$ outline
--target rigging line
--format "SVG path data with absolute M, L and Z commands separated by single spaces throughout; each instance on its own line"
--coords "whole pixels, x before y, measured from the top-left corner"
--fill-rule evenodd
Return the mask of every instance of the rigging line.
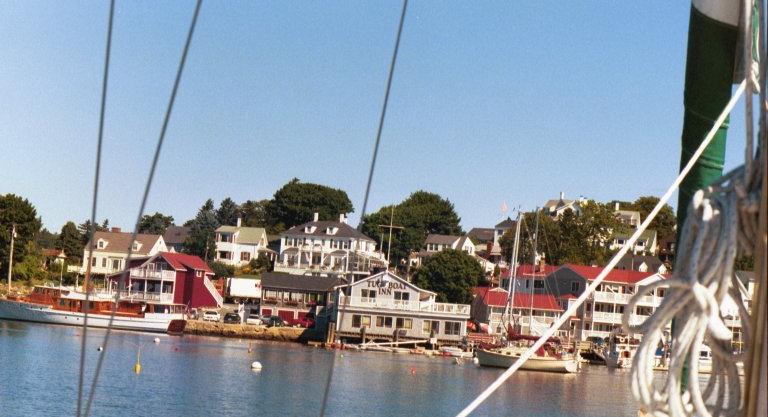
M 143 215 L 164 141 L 181 78 L 201 6 L 203 0 L 197 0 L 183 50 L 177 70 L 176 75 L 164 118 L 142 199 L 134 230 L 132 234 L 131 242 L 135 241 L 138 233 L 139 224 Z M 120 275 L 120 280 L 112 307 L 107 329 L 102 345 L 105 353 L 98 357 L 96 368 L 85 409 L 84 417 L 89 416 L 102 367 L 108 343 L 111 336 L 115 316 L 121 290 L 125 288 L 125 282 L 133 252 L 133 244 L 129 248 L 123 271 Z
M 92 205 L 90 223 L 88 233 L 89 254 L 86 269 L 86 277 L 84 282 L 85 290 L 85 301 L 83 305 L 83 311 L 84 313 L 80 352 L 76 416 L 80 417 L 82 408 L 82 402 L 84 383 L 84 374 L 85 368 L 88 314 L 89 296 L 88 286 L 90 279 L 93 255 L 93 244 L 92 240 L 95 232 L 95 222 L 97 207 L 103 138 L 105 111 L 109 69 L 115 0 L 111 0 L 109 9 L 102 85 L 96 157 Z
M 360 219 L 357 230 L 361 230 L 366 212 L 379 146 L 384 123 L 393 76 L 399 49 L 402 31 L 408 3 L 408 0 L 403 0 L 394 49 L 390 63 L 388 76 L 384 99 L 372 155 Z M 334 353 L 332 359 L 326 381 L 321 405 L 319 413 L 319 417 L 324 417 L 326 412 L 331 385 L 335 368 L 336 354 Z M 349 299 L 345 296 L 345 303 L 341 307 L 340 312 L 339 322 L 343 323 L 346 311 L 345 306 Z M 335 304 L 339 305 L 338 296 Z M 387 264 L 387 271 L 390 265 Z
M 367 205 L 378 153 L 389 98 L 394 71 L 398 54 L 402 30 L 407 8 L 408 0 L 403 0 L 403 4 L 393 53 L 390 64 L 388 77 L 382 109 L 373 150 L 372 160 L 371 161 L 361 214 L 360 225 L 362 225 L 363 219 L 366 213 Z
M 458 413 L 456 417 L 466 417 L 481 404 L 528 360 L 566 321 L 570 316 L 574 315 L 579 307 L 592 293 L 595 289 L 613 269 L 619 261 L 635 243 L 643 232 L 647 229 L 651 222 L 668 201 L 713 139 L 718 130 L 732 110 L 745 90 L 746 81 L 742 81 L 737 89 L 695 152 L 653 209 L 635 232 L 612 258 L 609 263 L 577 299 L 540 337 L 534 344 L 530 347 L 505 371 L 470 403 Z

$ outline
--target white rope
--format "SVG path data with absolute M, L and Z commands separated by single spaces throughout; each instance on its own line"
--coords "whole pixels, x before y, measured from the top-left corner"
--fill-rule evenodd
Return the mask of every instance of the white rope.
M 742 81 L 735 93 L 715 122 L 714 125 L 678 176 L 640 226 L 603 270 L 567 310 L 542 334 L 540 338 L 517 359 L 514 364 L 503 373 L 458 414 L 457 417 L 466 417 L 481 404 L 510 377 L 539 349 L 545 344 L 570 317 L 576 314 L 578 308 L 593 292 L 640 237 L 658 213 L 665 205 L 714 137 L 718 130 L 730 113 L 745 89 L 745 81 Z

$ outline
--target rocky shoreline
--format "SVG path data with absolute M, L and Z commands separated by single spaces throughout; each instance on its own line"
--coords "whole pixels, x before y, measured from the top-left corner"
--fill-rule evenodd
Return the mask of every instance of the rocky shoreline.
M 183 333 L 190 334 L 237 338 L 241 338 L 292 342 L 306 342 L 314 340 L 321 340 L 322 336 L 318 339 L 316 333 L 308 329 L 293 327 L 271 327 L 242 324 L 229 324 L 218 322 L 208 322 L 196 320 L 189 320 Z

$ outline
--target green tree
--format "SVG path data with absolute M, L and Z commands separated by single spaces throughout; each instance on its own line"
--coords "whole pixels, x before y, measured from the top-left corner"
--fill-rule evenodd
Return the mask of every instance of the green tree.
M 88 242 L 90 235 L 89 237 L 91 222 L 88 218 L 78 226 L 83 244 L 84 246 Z M 95 225 L 94 232 L 101 231 L 108 231 L 108 219 L 105 219 L 102 224 L 96 223 Z
M 230 265 L 225 264 L 220 262 L 212 262 L 208 264 L 210 265 L 211 269 L 214 273 L 214 278 L 216 279 L 224 277 L 233 277 L 235 273 L 235 267 Z
M 42 248 L 51 248 L 55 247 L 58 238 L 58 234 L 50 232 L 47 228 L 42 228 L 38 234 L 36 239 L 36 243 L 37 247 Z
M 409 254 L 422 248 L 428 234 L 445 234 L 454 235 L 463 234 L 460 224 L 460 218 L 456 212 L 452 203 L 436 194 L 424 191 L 416 191 L 402 202 L 394 206 L 394 212 L 393 223 L 405 228 L 394 233 L 392 238 L 391 261 L 392 265 L 398 265 L 402 259 L 408 259 Z M 381 236 L 383 229 L 378 225 L 389 225 L 392 212 L 392 205 L 383 207 L 376 212 L 365 215 L 362 226 L 362 232 L 375 240 Z
M 139 233 L 162 235 L 168 227 L 174 224 L 174 218 L 171 216 L 166 216 L 156 211 L 153 215 L 143 215 L 139 223 Z
M 674 210 L 666 203 L 651 222 L 648 228 L 657 231 L 657 237 L 659 241 L 665 238 L 672 236 L 675 232 L 676 224 L 677 221 Z M 626 206 L 622 205 L 619 208 L 638 211 L 643 222 L 655 206 L 659 202 L 660 198 L 653 196 L 641 196 L 632 203 Z
M 232 226 L 236 225 L 238 217 L 241 217 L 241 210 L 237 203 L 234 202 L 231 198 L 227 197 L 220 204 L 219 208 L 215 212 L 217 220 L 220 225 L 227 225 Z
M 507 262 L 511 259 L 513 255 L 515 239 L 514 234 L 515 233 L 514 229 L 510 229 L 505 231 L 503 235 L 499 238 L 499 247 L 500 245 L 502 259 Z
M 68 221 L 61 229 L 56 242 L 56 247 L 64 250 L 65 255 L 67 256 L 66 262 L 71 265 L 77 264 L 81 263 L 84 246 L 82 235 L 73 221 Z
M 190 231 L 184 245 L 187 253 L 196 255 L 206 260 L 214 257 L 215 249 L 215 231 L 219 226 L 214 212 L 212 200 L 209 199 L 200 209 L 195 218 L 184 224 L 190 226 Z
M 445 250 L 427 258 L 414 274 L 414 282 L 420 287 L 437 293 L 437 300 L 441 302 L 462 303 L 467 304 L 471 303 L 473 295 L 473 289 L 484 277 L 484 271 L 478 262 L 470 255 L 460 250 Z
M 320 220 L 336 220 L 340 214 L 346 214 L 354 211 L 353 205 L 345 191 L 318 184 L 303 183 L 295 177 L 277 191 L 268 207 L 268 217 L 273 222 L 272 227 L 275 231 L 281 231 L 293 226 L 307 222 L 312 220 L 313 213 L 318 212 Z
M 241 213 L 243 221 L 243 225 L 249 227 L 265 227 L 271 233 L 275 231 L 269 229 L 271 228 L 273 222 L 268 217 L 269 204 L 271 204 L 270 200 L 263 199 L 258 201 L 248 200 L 240 206 Z
M 35 207 L 26 199 L 13 194 L 0 195 L 0 258 L 6 267 L 0 269 L 0 276 L 7 278 L 7 262 L 9 258 L 13 225 L 15 225 L 16 233 L 13 254 L 15 263 L 22 264 L 27 256 L 34 256 L 35 240 L 42 226 L 41 220 L 37 215 Z
M 262 255 L 258 257 L 250 260 L 249 265 L 253 273 L 269 272 L 273 270 L 273 263 L 266 255 Z

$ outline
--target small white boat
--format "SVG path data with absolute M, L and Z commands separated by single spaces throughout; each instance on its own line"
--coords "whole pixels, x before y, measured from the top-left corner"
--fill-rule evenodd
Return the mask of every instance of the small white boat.
M 606 366 L 613 368 L 621 368 L 630 367 L 635 353 L 637 349 L 637 344 L 633 344 L 629 338 L 618 334 L 610 334 L 608 344 L 604 350 L 603 354 Z
M 576 373 L 580 370 L 578 360 L 574 357 L 565 357 L 533 355 L 519 368 L 523 370 L 564 373 Z M 487 366 L 507 368 L 511 366 L 515 363 L 525 350 L 525 348 L 513 346 L 493 349 L 481 349 L 477 350 L 477 355 L 478 361 L 481 366 Z
M 391 348 L 392 353 L 401 354 L 410 354 L 411 350 L 412 349 L 398 347 L 395 347 Z
M 376 345 L 361 345 L 361 350 L 379 352 L 393 352 L 392 348 Z
M 470 358 L 474 355 L 470 352 L 466 352 L 457 347 L 451 346 L 445 346 L 440 348 L 440 353 L 445 356 L 449 356 L 463 358 Z

